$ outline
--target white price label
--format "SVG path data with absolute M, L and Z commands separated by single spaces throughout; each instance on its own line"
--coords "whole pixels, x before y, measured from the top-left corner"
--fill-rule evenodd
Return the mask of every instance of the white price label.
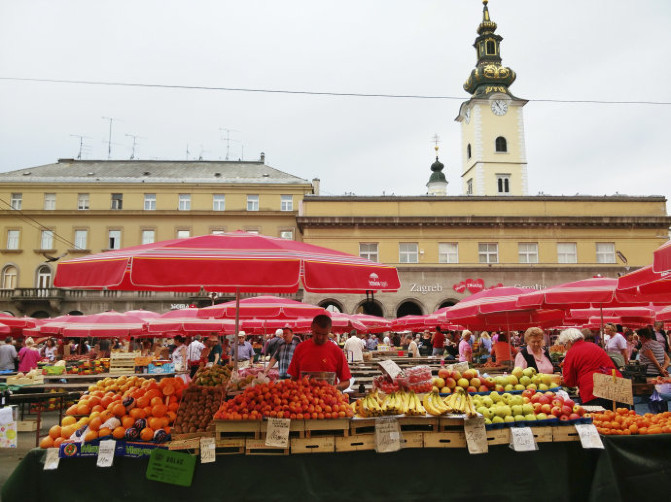
M 397 363 L 391 360 L 383 360 L 378 363 L 384 372 L 386 372 L 392 379 L 397 377 L 398 375 L 403 373 L 403 370 L 399 367 Z
M 116 445 L 116 440 L 101 440 L 99 446 L 97 461 L 97 467 L 111 467 L 113 463 Z
M 201 463 L 210 463 L 216 461 L 216 457 L 215 438 L 209 437 L 204 437 L 200 439 L 200 447 Z
M 537 446 L 531 428 L 527 427 L 510 427 L 511 435 L 511 448 L 517 452 L 532 451 L 537 450 Z
M 488 445 L 484 420 L 484 418 L 480 416 L 464 420 L 464 429 L 467 442 L 468 448 L 470 454 L 479 454 L 488 452 Z
M 582 447 L 586 449 L 592 448 L 597 449 L 605 449 L 599 434 L 594 424 L 576 424 L 575 427 L 579 435 L 581 442 Z
M 397 419 L 393 417 L 377 417 L 375 424 L 375 431 L 376 451 L 379 453 L 393 452 L 401 449 L 401 438 L 400 427 Z
M 269 417 L 267 425 L 267 431 L 265 443 L 266 446 L 270 446 L 282 448 L 287 448 L 289 443 L 290 419 L 278 418 Z
M 46 452 L 45 460 L 44 465 L 44 470 L 56 470 L 58 467 L 60 459 L 59 456 L 59 448 L 48 448 Z

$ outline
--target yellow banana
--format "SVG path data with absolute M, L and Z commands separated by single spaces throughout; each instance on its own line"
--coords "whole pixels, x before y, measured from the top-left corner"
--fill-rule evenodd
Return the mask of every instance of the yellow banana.
M 425 415 L 426 411 L 422 405 L 418 395 L 416 393 L 415 395 L 416 409 L 417 415 Z
M 435 406 L 434 402 L 432 398 L 432 393 L 427 393 L 424 397 L 424 406 L 427 412 L 432 415 L 434 416 L 438 416 L 442 414 Z

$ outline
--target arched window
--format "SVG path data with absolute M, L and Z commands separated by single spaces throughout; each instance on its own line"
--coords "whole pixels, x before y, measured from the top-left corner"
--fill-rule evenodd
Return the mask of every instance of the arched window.
M 468 144 L 467 147 L 467 158 L 470 159 L 472 155 L 471 144 Z
M 42 289 L 46 289 L 51 287 L 52 272 L 49 266 L 44 265 L 39 267 L 37 273 L 36 287 Z
M 495 146 L 496 152 L 507 152 L 507 142 L 505 138 L 503 137 L 497 137 L 495 141 Z
M 18 271 L 16 267 L 12 265 L 8 265 L 3 268 L 2 273 L 2 289 L 14 289 L 17 287 L 18 277 Z

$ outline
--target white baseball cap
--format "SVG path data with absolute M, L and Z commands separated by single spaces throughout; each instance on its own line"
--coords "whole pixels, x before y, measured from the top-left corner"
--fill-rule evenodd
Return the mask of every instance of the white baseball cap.
M 283 334 L 283 330 L 282 328 L 278 328 L 275 332 L 276 337 L 277 336 L 281 336 Z

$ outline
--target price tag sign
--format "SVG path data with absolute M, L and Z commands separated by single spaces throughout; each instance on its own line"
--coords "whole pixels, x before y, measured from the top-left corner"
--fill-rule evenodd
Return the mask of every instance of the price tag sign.
M 458 371 L 462 373 L 470 368 L 469 367 L 468 362 L 462 362 L 458 363 L 446 365 L 446 368 L 451 371 Z
M 215 462 L 216 460 L 215 438 L 209 437 L 204 437 L 200 439 L 200 445 L 201 463 L 208 463 Z
M 393 417 L 376 417 L 375 429 L 376 451 L 379 453 L 393 452 L 401 449 L 401 438 L 400 427 L 397 419 Z
M 618 402 L 625 403 L 633 405 L 633 396 L 632 381 L 628 379 L 597 373 L 593 373 L 593 380 L 594 384 L 593 393 L 595 396 Z
M 511 435 L 511 443 L 510 445 L 513 450 L 517 452 L 533 451 L 538 449 L 531 428 L 527 427 L 510 427 Z
M 576 424 L 575 427 L 579 435 L 582 447 L 586 449 L 592 448 L 595 449 L 604 449 L 604 446 L 596 428 L 593 424 Z
M 48 448 L 46 452 L 44 466 L 44 470 L 57 470 L 59 463 L 59 448 Z
M 150 480 L 187 487 L 191 486 L 196 463 L 196 456 L 185 453 L 157 448 L 152 451 L 147 468 L 146 474 L 146 478 Z
M 116 440 L 102 440 L 99 445 L 97 461 L 96 465 L 99 467 L 111 467 L 113 463 L 114 456 L 116 445 Z
M 469 452 L 471 454 L 479 454 L 488 452 L 488 445 L 485 425 L 483 417 L 475 417 L 470 419 L 466 419 L 464 422 L 464 430 Z
M 267 425 L 267 431 L 265 445 L 268 446 L 283 448 L 287 448 L 289 443 L 290 419 L 278 418 L 269 417 Z
M 399 374 L 403 373 L 402 369 L 398 365 L 397 363 L 391 360 L 383 360 L 378 363 L 383 371 L 389 375 L 392 379 L 397 377 Z

